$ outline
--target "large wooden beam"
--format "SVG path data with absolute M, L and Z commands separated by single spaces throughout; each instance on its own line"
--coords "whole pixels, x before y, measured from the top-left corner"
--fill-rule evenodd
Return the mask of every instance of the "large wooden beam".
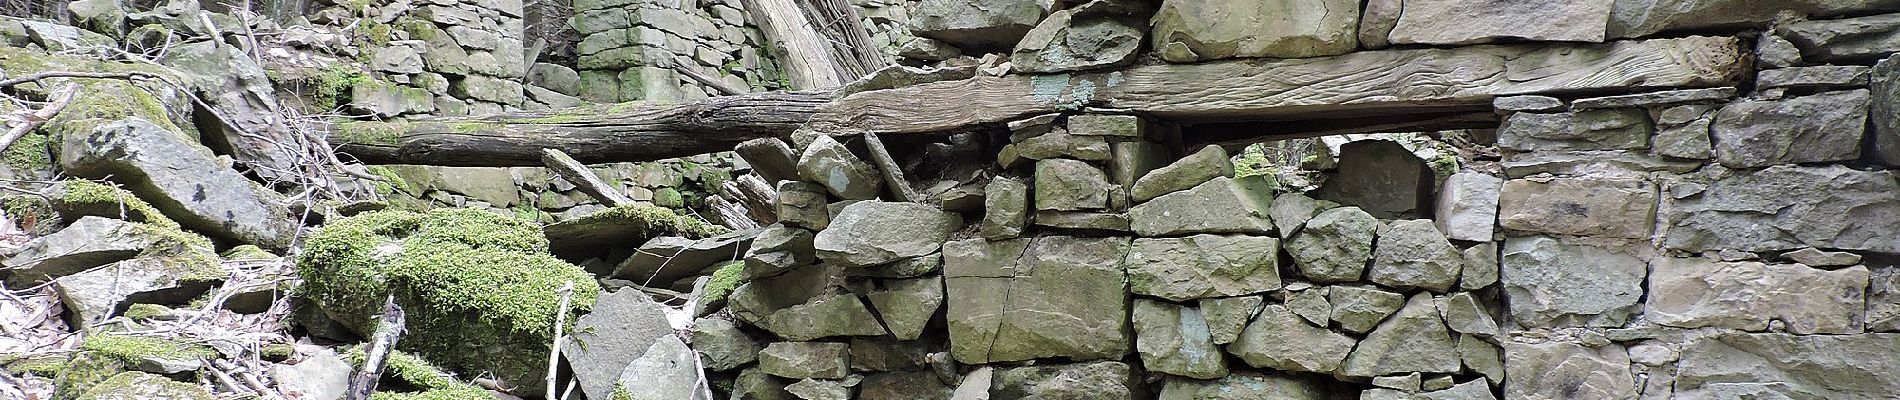
M 541 166 L 541 148 L 558 149 L 585 163 L 596 163 L 655 160 L 730 150 L 741 141 L 764 137 L 787 137 L 831 98 L 830 94 L 809 92 L 776 92 L 712 98 L 677 104 L 653 103 L 623 103 L 544 112 L 517 113 L 496 116 L 392 122 L 347 122 L 331 126 L 331 142 L 339 145 L 339 150 L 368 164 L 418 164 L 452 166 Z
M 818 130 L 894 133 L 939 132 L 1002 122 L 1031 115 L 1090 107 L 1123 109 L 1188 123 L 1356 117 L 1443 111 L 1448 108 L 1485 107 L 1494 96 L 1537 93 L 1582 93 L 1734 85 L 1745 65 L 1743 50 L 1735 37 L 1688 37 L 1593 44 L 1480 45 L 1453 48 L 1369 51 L 1319 58 L 1231 60 L 1194 64 L 1157 64 L 1098 73 L 987 77 L 857 93 L 825 105 L 811 121 Z

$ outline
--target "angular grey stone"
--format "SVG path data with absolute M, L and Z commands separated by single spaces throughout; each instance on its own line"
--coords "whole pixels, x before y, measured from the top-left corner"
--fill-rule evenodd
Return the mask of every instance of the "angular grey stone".
M 74 399 L 83 400 L 212 400 L 216 398 L 203 388 L 196 385 L 174 381 L 164 376 L 135 371 L 116 373 L 92 386 L 81 393 L 72 395 Z M 70 389 L 64 393 L 71 393 Z
M 1757 262 L 1717 262 L 1700 258 L 1666 258 L 1655 259 L 1649 281 L 1644 319 L 1661 325 L 1686 328 L 1714 327 L 1766 332 L 1772 321 L 1781 321 L 1792 334 L 1844 334 L 1864 332 L 1863 323 L 1870 271 L 1865 267 L 1859 266 L 1831 271 L 1815 269 L 1799 264 L 1765 264 Z
M 521 83 L 513 81 L 482 75 L 465 75 L 462 79 L 451 81 L 450 94 L 459 98 L 479 100 L 510 105 L 519 104 L 525 99 Z
M 328 349 L 321 349 L 294 364 L 275 364 L 270 366 L 269 376 L 278 386 L 278 390 L 288 396 L 298 396 L 298 398 L 318 400 L 341 400 L 346 394 L 354 368 L 335 352 Z
M 375 70 L 398 74 L 415 74 L 424 72 L 423 65 L 423 60 L 419 51 L 409 46 L 392 45 L 371 50 L 370 67 Z
M 581 79 L 577 72 L 566 66 L 547 63 L 536 63 L 528 69 L 527 82 L 532 85 L 541 87 L 564 95 L 575 96 L 580 95 Z
M 849 346 L 845 343 L 821 342 L 775 342 L 768 345 L 759 353 L 759 366 L 761 371 L 774 376 L 796 379 L 814 378 L 821 379 L 844 379 L 849 372 Z
M 1078 364 L 1017 367 L 997 370 L 990 388 L 990 399 L 1025 399 L 1076 400 L 1091 399 L 1114 400 L 1133 400 L 1137 393 L 1141 393 L 1139 378 L 1128 364 L 1111 361 L 1098 361 Z
M 1213 379 L 1227 375 L 1228 371 L 1224 355 L 1211 339 L 1208 323 L 1199 309 L 1144 299 L 1135 299 L 1131 319 L 1136 338 L 1136 346 L 1146 371 L 1163 373 L 1199 379 Z
M 1038 211 L 1034 218 L 1036 225 L 1066 229 L 1103 230 L 1125 232 L 1130 230 L 1130 222 L 1124 214 L 1108 213 L 1081 212 Z
M 524 92 L 530 102 L 540 103 L 554 109 L 578 107 L 584 103 L 582 99 L 572 96 L 555 92 L 546 88 L 530 85 L 524 86 Z
M 1105 172 L 1083 161 L 1060 159 L 1039 160 L 1035 165 L 1034 200 L 1036 210 L 1073 211 L 1106 209 L 1108 204 L 1110 186 Z
M 1662 243 L 1668 248 L 1693 252 L 1728 249 L 1757 252 L 1795 249 L 1805 247 L 1888 252 L 1900 252 L 1900 233 L 1874 222 L 1900 217 L 1900 202 L 1890 194 L 1900 190 L 1900 184 L 1888 171 L 1859 171 L 1843 166 L 1805 167 L 1782 165 L 1759 170 L 1737 170 L 1718 176 L 1696 195 L 1669 203 L 1660 213 L 1668 229 Z
M 963 376 L 958 382 L 949 399 L 954 400 L 985 400 L 989 399 L 991 386 L 994 382 L 995 367 L 983 366 Z
M 1519 96 L 1502 96 L 1493 99 L 1493 108 L 1500 111 L 1514 111 L 1521 112 L 1525 111 L 1538 112 L 1552 111 L 1561 109 L 1564 105 L 1563 101 L 1553 97 L 1537 95 L 1521 95 Z
M 1279 242 L 1276 238 L 1257 236 L 1201 234 L 1185 238 L 1135 238 L 1125 260 L 1131 292 L 1177 301 L 1184 301 L 1203 298 L 1247 295 L 1279 289 L 1282 285 L 1278 275 Z
M 962 55 L 961 51 L 946 42 L 928 38 L 918 37 L 905 42 L 898 50 L 897 57 L 923 61 L 942 61 L 952 59 Z
M 1758 334 L 1730 333 L 1692 340 L 1683 347 L 1675 381 L 1675 396 L 1686 399 L 1775 398 L 1882 398 L 1900 392 L 1900 361 L 1885 351 L 1871 350 L 1900 348 L 1900 334 L 1820 335 Z
M 876 199 L 881 192 L 883 181 L 876 169 L 852 153 L 848 148 L 828 135 L 818 135 L 804 150 L 799 159 L 797 166 L 799 176 L 808 181 L 816 182 L 825 187 L 829 193 L 841 199 L 850 200 L 863 200 Z
M 1319 400 L 1328 399 L 1327 383 L 1317 379 L 1280 375 L 1269 375 L 1256 372 L 1238 372 L 1216 380 L 1195 380 L 1172 377 L 1165 379 L 1158 400 L 1243 400 L 1264 399 L 1287 400 Z
M 695 321 L 692 331 L 692 348 L 699 353 L 702 359 L 702 365 L 707 369 L 714 371 L 725 371 L 735 369 L 757 360 L 757 354 L 764 348 L 760 343 L 744 333 L 732 321 L 718 318 L 701 318 Z
M 878 312 L 886 326 L 898 340 L 914 340 L 920 337 L 926 325 L 941 306 L 944 300 L 942 277 L 933 276 L 925 278 L 884 280 L 884 289 L 865 295 Z
M 1479 290 L 1498 281 L 1499 271 L 1498 249 L 1495 242 L 1484 242 L 1461 251 L 1465 263 L 1461 273 L 1459 288 L 1469 291 Z
M 1339 170 L 1318 189 L 1309 193 L 1310 197 L 1358 207 L 1377 218 L 1420 218 L 1432 208 L 1434 173 L 1427 163 L 1396 142 L 1385 140 L 1364 140 L 1346 143 L 1340 147 Z
M 1112 182 L 1123 187 L 1132 187 L 1139 178 L 1154 170 L 1169 164 L 1171 156 L 1165 146 L 1159 144 L 1143 141 L 1124 141 L 1112 143 L 1113 153 L 1108 169 Z
M 1584 236 L 1599 236 L 1634 239 L 1648 238 L 1652 228 L 1658 195 L 1656 187 L 1647 181 L 1626 179 L 1557 178 L 1553 179 L 1516 179 L 1505 182 L 1501 192 L 1499 218 L 1501 226 L 1513 230 Z
M 1893 332 L 1900 331 L 1900 268 L 1886 267 L 1872 270 L 1870 278 L 1870 284 L 1866 292 L 1866 327 L 1869 332 Z
M 793 400 L 797 398 L 783 389 L 791 383 L 783 378 L 772 376 L 763 372 L 761 368 L 754 367 L 742 370 L 734 380 L 731 395 L 733 399 L 764 400 Z
M 1383 388 L 1396 389 L 1406 393 L 1419 392 L 1421 385 L 1421 377 L 1419 373 L 1414 372 L 1409 374 L 1373 377 L 1371 382 L 1375 387 Z
M 979 232 L 984 239 L 999 240 L 1013 238 L 1021 235 L 1029 220 L 1029 187 L 1020 180 L 1010 177 L 995 177 L 984 188 L 984 215 Z
M 1212 0 L 1171 0 L 1163 3 L 1153 19 L 1152 46 L 1166 60 L 1172 62 L 1188 62 L 1243 57 L 1299 58 L 1342 54 L 1353 51 L 1357 46 L 1358 2 L 1339 0 L 1302 1 L 1298 0 L 1265 0 L 1236 2 Z M 1235 15 L 1279 15 L 1283 18 L 1234 18 Z
M 1421 288 L 1437 292 L 1445 292 L 1456 284 L 1463 263 L 1459 249 L 1453 246 L 1437 229 L 1430 219 L 1392 221 L 1388 228 L 1380 232 L 1375 242 L 1373 263 L 1366 275 L 1367 280 L 1390 287 L 1402 289 Z
M 1703 105 L 1685 105 L 1670 108 L 1664 111 L 1658 122 L 1657 132 L 1652 141 L 1651 151 L 1655 154 L 1672 157 L 1696 159 L 1707 159 L 1713 157 L 1710 129 L 1714 117 L 1709 113 L 1710 107 Z
M 267 249 L 287 248 L 297 232 L 282 196 L 257 185 L 217 160 L 210 150 L 193 142 L 190 138 L 143 119 L 132 117 L 122 120 L 98 125 L 90 129 L 60 129 L 58 163 L 64 173 L 91 179 L 112 178 L 186 228 L 207 235 L 258 245 Z
M 1630 171 L 1688 173 L 1702 167 L 1700 160 L 1681 160 L 1655 156 L 1633 151 L 1539 151 L 1506 155 L 1502 164 L 1506 177 L 1519 178 L 1541 174 L 1564 176 L 1606 175 L 1621 178 Z M 1706 139 L 1707 134 L 1705 129 L 1701 135 Z
M 1828 66 L 1796 67 L 1769 69 L 1758 72 L 1756 83 L 1758 89 L 1791 88 L 1824 88 L 1835 87 L 1839 88 L 1862 87 L 1868 85 L 1871 68 L 1866 66 Z
M 1510 313 L 1519 324 L 1528 327 L 1555 326 L 1566 323 L 1585 326 L 1621 326 L 1635 309 L 1644 293 L 1642 287 L 1647 271 L 1646 262 L 1631 255 L 1627 249 L 1617 249 L 1588 245 L 1563 243 L 1548 237 L 1510 238 L 1505 242 L 1502 259 L 1502 279 Z
M 750 253 L 773 252 L 787 252 L 799 255 L 801 259 L 809 260 L 816 255 L 813 247 L 814 235 L 811 231 L 781 224 L 773 224 L 762 229 L 752 240 L 749 247 L 746 251 Z
M 742 142 L 736 146 L 734 150 L 736 154 L 749 164 L 756 173 L 767 182 L 775 184 L 780 181 L 799 179 L 797 168 L 799 154 L 795 153 L 784 141 L 777 138 L 760 138 Z
M 1504 348 L 1507 379 L 1504 385 L 1505 399 L 1552 399 L 1556 398 L 1625 399 L 1636 398 L 1638 393 L 1630 369 L 1631 364 L 1625 349 L 1619 345 L 1608 345 L 1597 348 L 1586 347 L 1579 344 L 1553 341 L 1533 344 L 1506 342 Z
M 1900 166 L 1900 54 L 1882 60 L 1875 64 L 1871 72 L 1871 98 L 1869 107 L 1873 140 L 1872 156 L 1876 161 L 1891 166 Z
M 1460 358 L 1467 369 L 1482 375 L 1493 385 L 1505 382 L 1505 369 L 1501 353 L 1501 348 L 1475 336 L 1466 335 L 1459 337 L 1457 345 Z
M 888 334 L 856 296 L 842 292 L 842 266 L 815 265 L 796 268 L 779 275 L 749 281 L 734 289 L 728 297 L 728 307 L 740 318 L 788 340 L 807 340 L 835 336 L 874 336 Z
M 850 270 L 845 271 L 853 276 L 859 276 L 879 278 L 912 278 L 926 275 L 938 271 L 942 265 L 942 258 L 940 254 L 932 254 L 927 256 L 905 259 L 878 266 Z
M 1221 146 L 1210 145 L 1171 164 L 1152 171 L 1135 181 L 1130 192 L 1135 202 L 1144 202 L 1159 196 L 1183 190 L 1187 190 L 1218 177 L 1234 177 L 1234 169 L 1226 151 Z
M 1460 334 L 1487 337 L 1495 336 L 1503 333 L 1485 305 L 1480 303 L 1468 292 L 1458 292 L 1436 299 L 1435 303 L 1448 328 Z
M 1862 256 L 1852 253 L 1823 251 L 1810 247 L 1782 254 L 1782 258 L 1813 267 L 1850 266 L 1860 264 Z
M 1292 292 L 1287 294 L 1284 303 L 1289 309 L 1312 324 L 1325 326 L 1329 323 L 1333 307 L 1329 299 L 1330 291 L 1328 287 L 1320 286 Z
M 1032 0 L 1012 0 L 1001 2 L 987 2 L 972 0 L 929 0 L 918 3 L 911 12 L 910 31 L 917 36 L 944 41 L 971 53 L 981 53 L 1008 49 L 1015 45 L 1049 13 L 1050 4 Z
M 1265 304 L 1265 300 L 1261 295 L 1236 297 L 1200 299 L 1197 303 L 1203 317 L 1206 322 L 1211 340 L 1216 344 L 1226 345 L 1237 339 L 1240 333 Z
M 169 304 L 186 302 L 212 289 L 212 280 L 223 279 L 226 273 L 212 259 L 193 257 L 145 257 L 111 263 L 101 268 L 91 268 L 79 273 L 60 277 L 54 280 L 56 290 L 66 311 L 72 314 L 73 321 L 90 325 L 106 321 L 126 300 L 136 298 L 140 301 Z M 198 369 L 196 363 L 191 363 L 190 370 Z
M 853 371 L 889 371 L 912 370 L 920 371 L 931 369 L 933 361 L 930 351 L 941 347 L 942 341 L 936 337 L 920 341 L 901 341 L 893 337 L 883 337 L 852 337 L 850 343 L 852 358 L 851 363 Z
M 690 398 L 697 394 L 699 371 L 694 350 L 674 335 L 665 335 L 654 339 L 651 345 L 621 371 L 613 384 L 611 394 L 624 394 L 626 399 L 639 400 L 656 400 Z
M 1111 146 L 1103 137 L 1073 135 L 1062 129 L 1055 130 L 1030 137 L 1024 138 L 1001 149 L 998 154 L 998 163 L 1007 168 L 1014 168 L 1025 162 L 1061 158 L 1065 157 L 1084 160 L 1103 161 L 1111 158 Z
M 1071 134 L 1086 136 L 1103 136 L 1133 138 L 1142 138 L 1147 136 L 1148 124 L 1142 117 L 1133 115 L 1089 114 L 1070 116 L 1067 120 L 1067 128 Z
M 1828 20 L 1802 21 L 1784 25 L 1777 30 L 1800 50 L 1804 59 L 1818 63 L 1860 61 L 1875 59 L 1886 56 L 1900 44 L 1900 15 L 1883 14 L 1862 17 Z
M 1580 99 L 1573 101 L 1571 107 L 1575 110 L 1660 106 L 1683 104 L 1702 104 L 1726 101 L 1737 97 L 1737 89 L 1733 87 L 1723 86 L 1721 87 L 1674 90 Z
M 1367 333 L 1387 317 L 1405 305 L 1406 298 L 1402 295 L 1372 288 L 1353 286 L 1334 286 L 1329 289 L 1328 300 L 1331 307 L 1329 319 L 1339 323 L 1340 328 L 1355 333 Z
M 859 386 L 858 398 L 864 400 L 904 400 L 927 399 L 950 399 L 952 388 L 948 386 L 933 373 L 926 371 L 901 371 L 883 373 L 867 374 Z
M 1584 110 L 1558 114 L 1520 113 L 1511 114 L 1497 131 L 1499 146 L 1506 148 L 1525 151 L 1554 150 L 1592 150 L 1641 149 L 1647 147 L 1651 129 L 1646 110 L 1636 108 L 1607 108 Z
M 1313 199 L 1301 193 L 1289 192 L 1276 197 L 1271 204 L 1270 216 L 1281 237 L 1285 238 L 1294 236 L 1300 228 L 1315 216 L 1322 212 L 1340 206 L 1333 202 Z
M 822 260 L 848 266 L 867 267 L 935 253 L 952 232 L 962 227 L 962 218 L 956 214 L 941 211 L 929 206 L 915 203 L 898 202 L 863 201 L 846 206 L 829 225 L 815 236 L 814 245 L 818 257 Z
M 1545 41 L 1604 42 L 1612 1 L 1592 1 L 1564 2 L 1555 4 L 1539 3 L 1445 0 L 1403 1 L 1396 26 L 1392 30 L 1388 40 L 1394 44 L 1417 44 L 1450 45 L 1478 43 L 1510 39 Z
M 1759 25 L 1776 21 L 1782 16 L 1789 14 L 1818 17 L 1831 17 L 1843 14 L 1896 9 L 1900 4 L 1889 0 L 1792 0 L 1746 1 L 1724 0 L 1662 1 L 1652 0 L 1620 0 L 1615 2 L 1608 30 L 1611 38 L 1641 37 L 1672 30 L 1688 30 L 1749 25 Z
M 1341 207 L 1322 212 L 1305 223 L 1304 228 L 1285 242 L 1285 247 L 1292 260 L 1305 277 L 1316 282 L 1348 282 L 1358 280 L 1373 256 L 1373 244 L 1378 222 L 1370 215 L 1356 207 Z
M 1146 2 L 1125 0 L 1094 0 L 1069 9 L 1055 11 L 1028 32 L 1015 46 L 1010 58 L 1012 69 L 1019 73 L 1048 73 L 1085 70 L 1126 64 L 1133 61 L 1144 41 L 1152 6 Z
M 176 232 L 168 232 L 155 226 L 95 216 L 84 216 L 57 232 L 28 241 L 1 264 L 8 277 L 7 281 L 11 287 L 29 287 L 97 267 L 146 255 L 177 255 L 196 256 L 205 260 L 217 260 L 209 243 L 195 243 L 179 240 Z
M 804 379 L 785 387 L 788 392 L 804 400 L 851 400 L 851 389 L 844 385 L 844 381 L 808 379 Z
M 671 282 L 696 275 L 712 266 L 731 260 L 736 256 L 746 254 L 750 243 L 759 231 L 748 230 L 732 232 L 702 239 L 693 239 L 671 236 L 656 237 L 641 245 L 637 251 L 616 267 L 612 276 L 642 282 Z
M 644 292 L 628 289 L 600 294 L 591 312 L 580 317 L 576 322 L 573 339 L 567 342 L 563 352 L 575 372 L 575 378 L 581 385 L 582 393 L 591 396 L 611 396 L 624 371 L 664 337 L 671 337 L 675 333 L 666 316 L 667 306 L 657 302 Z
M 958 361 L 970 364 L 1054 357 L 1077 359 L 1119 359 L 1129 351 L 1127 311 L 1128 295 L 1121 261 L 1127 251 L 1127 238 L 1083 238 L 1060 236 L 1044 236 L 1035 238 L 990 242 L 980 239 L 954 241 L 943 244 L 947 307 L 946 316 L 952 353 Z
M 1860 157 L 1861 141 L 1868 114 L 1869 90 L 1857 89 L 1769 101 L 1739 101 L 1723 107 L 1716 113 L 1711 129 L 1716 159 L 1723 165 L 1732 168 L 1751 168 L 1782 164 L 1851 160 Z
M 1354 346 L 1355 341 L 1349 337 L 1306 322 L 1282 305 L 1267 305 L 1255 319 L 1243 330 L 1238 339 L 1225 347 L 1228 352 L 1239 357 L 1252 367 L 1282 370 L 1327 373 L 1335 371 Z
M 1174 236 L 1201 233 L 1226 233 L 1271 234 L 1273 227 L 1268 215 L 1271 190 L 1263 178 L 1257 176 L 1237 179 L 1216 178 L 1189 190 L 1166 194 L 1135 206 L 1129 210 L 1131 227 L 1138 235 L 1149 237 Z
M 1443 182 L 1443 189 L 1439 192 L 1434 214 L 1434 221 L 1439 230 L 1449 239 L 1471 241 L 1490 241 L 1495 231 L 1499 197 L 1503 183 L 1502 179 L 1488 174 L 1473 172 L 1454 173 Z

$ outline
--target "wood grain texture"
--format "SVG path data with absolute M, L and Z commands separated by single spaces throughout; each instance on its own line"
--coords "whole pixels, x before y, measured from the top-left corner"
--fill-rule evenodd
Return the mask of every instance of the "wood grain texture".
M 825 106 L 811 119 L 815 129 L 891 133 L 939 132 L 1003 122 L 1032 114 L 1078 109 L 1084 106 L 1124 109 L 1188 123 L 1402 114 L 1425 110 L 1486 106 L 1495 96 L 1539 93 L 1637 91 L 1664 88 L 1734 85 L 1745 64 L 1739 41 L 1728 37 L 1690 37 L 1595 44 L 1541 44 L 1469 46 L 1456 48 L 1367 51 L 1337 56 L 1299 59 L 1245 59 L 1192 64 L 1143 65 L 1118 71 L 1071 75 L 983 77 L 853 94 Z
M 829 94 L 809 92 L 776 92 L 712 98 L 679 104 L 628 103 L 546 112 L 521 113 L 484 117 L 436 119 L 405 122 L 350 122 L 330 127 L 332 142 L 339 144 L 340 151 L 369 164 L 417 164 L 451 166 L 542 166 L 540 148 L 558 149 L 585 163 L 645 161 L 731 150 L 736 144 L 750 139 L 788 136 L 831 98 Z

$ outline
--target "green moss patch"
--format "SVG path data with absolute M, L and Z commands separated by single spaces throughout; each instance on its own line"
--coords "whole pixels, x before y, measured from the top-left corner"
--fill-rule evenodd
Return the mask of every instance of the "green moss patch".
M 107 334 L 94 334 L 87 337 L 81 344 L 81 350 L 90 352 L 96 355 L 128 364 L 136 364 L 141 359 L 149 357 L 173 360 L 201 360 L 217 356 L 216 352 L 208 347 L 152 337 L 126 336 Z
M 723 301 L 739 284 L 743 283 L 744 261 L 733 261 L 720 266 L 712 275 L 700 299 L 701 304 L 715 304 Z
M 447 208 L 421 213 L 402 211 L 376 211 L 338 220 L 311 235 L 299 260 L 301 277 L 306 281 L 301 294 L 320 306 L 328 315 L 361 334 L 371 333 L 385 296 L 393 294 L 406 311 L 409 335 L 400 342 L 402 348 L 462 372 L 492 372 L 511 384 L 539 381 L 544 371 L 535 360 L 545 358 L 560 297 L 554 290 L 571 281 L 576 286 L 571 309 L 582 312 L 590 308 L 599 289 L 593 277 L 580 268 L 548 254 L 548 242 L 534 223 L 475 209 Z
M 376 392 L 371 395 L 371 400 L 491 400 L 497 398 L 486 390 L 478 387 L 470 386 L 465 386 L 449 389 L 436 389 L 413 393 L 385 392 Z
M 67 219 L 76 220 L 81 216 L 97 216 L 143 223 L 165 229 L 179 229 L 179 224 L 164 215 L 154 207 L 129 191 L 102 183 L 86 180 L 72 180 L 61 183 L 64 189 L 53 200 L 55 208 Z
M 221 255 L 224 258 L 230 260 L 267 260 L 279 258 L 278 256 L 255 245 L 242 245 L 230 249 Z
M 52 161 L 48 136 L 44 133 L 34 132 L 26 135 L 15 141 L 10 147 L 5 150 L 3 157 L 6 164 L 14 169 L 31 171 L 52 169 Z

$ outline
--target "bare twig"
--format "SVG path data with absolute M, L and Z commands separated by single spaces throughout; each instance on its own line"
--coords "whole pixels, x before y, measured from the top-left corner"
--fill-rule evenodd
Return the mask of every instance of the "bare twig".
M 53 78 L 83 78 L 106 79 L 124 79 L 128 80 L 139 79 L 145 79 L 164 80 L 158 75 L 141 71 L 121 72 L 88 72 L 66 71 L 45 71 L 2 80 L 0 80 L 0 88 L 6 88 L 22 84 Z
M 547 371 L 545 379 L 546 389 L 545 399 L 556 399 L 556 377 L 558 362 L 565 337 L 563 332 L 568 308 L 574 289 L 574 281 L 568 281 L 560 288 L 556 290 L 561 296 L 556 312 L 556 323 L 554 327 L 554 335 L 547 367 Z
M 79 85 L 70 83 L 57 94 L 50 103 L 40 109 L 29 112 L 20 112 L 13 114 L 18 117 L 17 125 L 12 127 L 0 140 L 0 151 L 4 151 L 14 142 L 36 129 L 41 125 L 50 120 L 59 113 L 70 103 L 78 89 Z
M 383 313 L 379 324 L 365 350 L 366 357 L 362 367 L 353 376 L 345 396 L 345 400 L 368 400 L 380 379 L 385 363 L 401 334 L 405 323 L 403 309 L 395 303 L 392 295 L 387 297 Z

